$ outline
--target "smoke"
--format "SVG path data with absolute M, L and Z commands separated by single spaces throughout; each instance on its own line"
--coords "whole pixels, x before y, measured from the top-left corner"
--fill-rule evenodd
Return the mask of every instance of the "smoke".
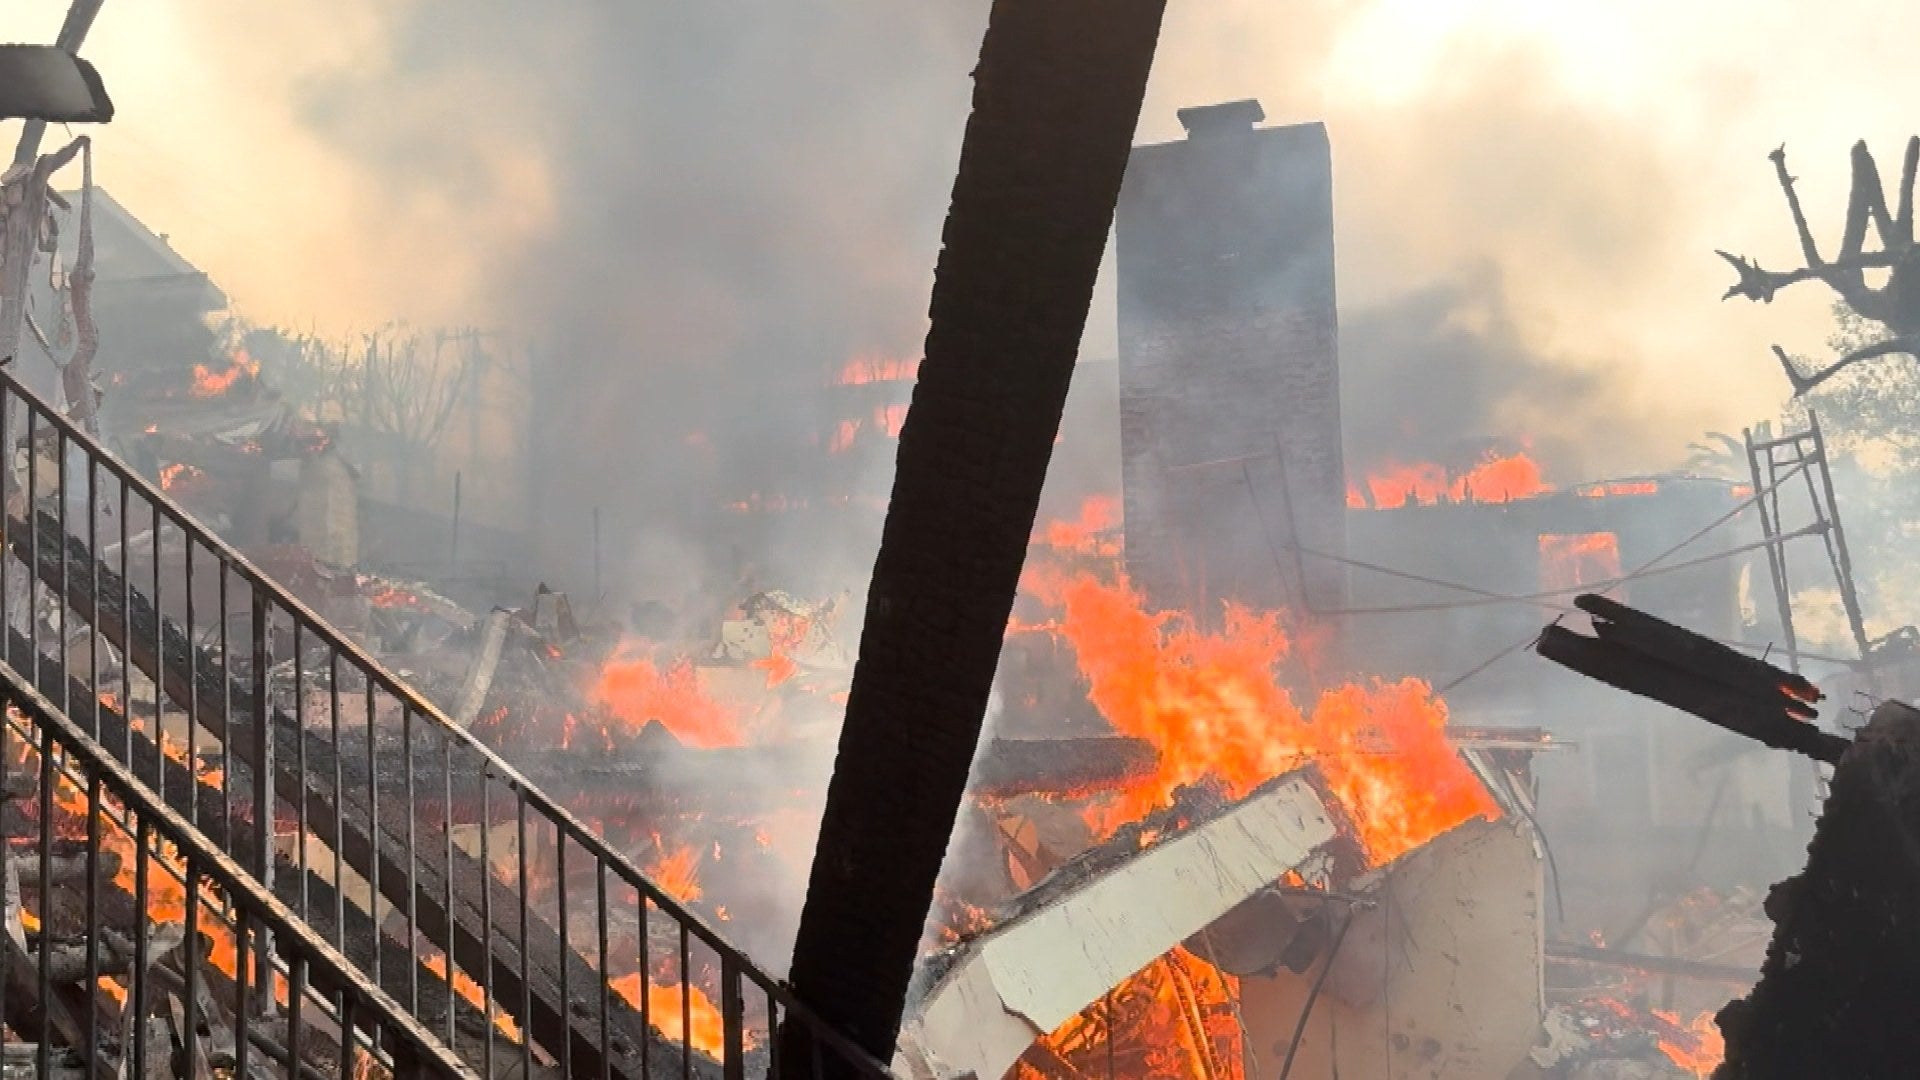
M 1632 402 L 1603 371 L 1542 356 L 1525 338 L 1498 267 L 1484 264 L 1476 273 L 1422 288 L 1343 316 L 1341 330 L 1343 413 L 1349 470 L 1358 473 L 1391 461 L 1431 461 L 1462 469 L 1495 444 L 1508 451 L 1523 447 L 1553 479 L 1587 479 L 1622 460 L 1606 450 L 1616 439 L 1642 446 L 1663 436 L 1658 420 L 1633 408 Z
M 761 11 L 749 20 L 727 5 L 562 8 L 531 18 L 522 4 L 435 2 L 392 9 L 384 57 L 312 82 L 302 94 L 306 120 L 344 154 L 378 168 L 411 203 L 469 204 L 502 182 L 505 154 L 471 135 L 495 125 L 515 134 L 529 171 L 543 177 L 548 218 L 520 242 L 496 246 L 482 293 L 497 315 L 536 341 L 533 452 L 542 572 L 580 577 L 585 522 L 600 507 L 607 538 L 640 558 L 615 560 L 644 593 L 741 570 L 720 507 L 749 496 L 804 498 L 795 450 L 820 443 L 826 385 L 851 355 L 917 351 L 939 221 L 964 116 L 977 11 L 870 3 Z

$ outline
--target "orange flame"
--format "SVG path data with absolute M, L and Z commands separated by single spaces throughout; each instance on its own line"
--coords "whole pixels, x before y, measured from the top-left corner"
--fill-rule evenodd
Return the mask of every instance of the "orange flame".
M 682 845 L 669 850 L 657 832 L 653 837 L 658 855 L 645 869 L 646 874 L 660 889 L 684 904 L 691 904 L 699 900 L 703 893 L 698 877 L 699 867 L 699 854 L 692 846 Z
M 250 379 L 258 375 L 260 365 L 243 350 L 236 349 L 229 360 L 229 367 L 216 373 L 204 365 L 196 364 L 193 369 L 192 396 L 202 398 L 216 397 L 226 393 L 243 377 Z
M 608 660 L 590 691 L 590 698 L 636 731 L 656 720 L 682 742 L 693 747 L 708 748 L 743 745 L 744 739 L 736 717 L 702 690 L 692 664 L 684 659 L 663 672 L 629 643 Z
M 1659 1049 L 1675 1064 L 1700 1080 L 1706 1080 L 1721 1063 L 1725 1055 L 1724 1038 L 1712 1014 L 1701 1012 L 1689 1023 L 1683 1023 L 1675 1013 L 1655 1009 L 1651 1011 L 1654 1016 L 1672 1026 L 1673 1031 L 1662 1033 L 1658 1040 Z
M 464 972 L 456 969 L 453 974 L 454 990 L 478 1011 L 491 1014 L 495 1025 L 505 1037 L 517 1043 L 521 1040 L 520 1030 L 512 1017 L 496 1009 L 489 1008 L 484 989 Z M 437 953 L 426 953 L 420 960 L 421 965 L 444 979 L 448 971 L 444 957 Z
M 173 463 L 162 468 L 159 473 L 160 486 L 164 490 L 175 490 L 182 481 L 193 481 L 201 478 L 205 475 L 202 469 L 183 463 Z
M 1047 546 L 1059 552 L 1091 556 L 1116 556 L 1120 554 L 1120 544 L 1115 534 L 1121 522 L 1120 500 L 1111 495 L 1094 495 L 1084 499 L 1077 519 L 1070 521 L 1054 520 L 1036 532 L 1032 542 Z
M 1392 461 L 1368 473 L 1363 486 L 1350 483 L 1347 498 L 1348 506 L 1388 509 L 1413 504 L 1432 505 L 1442 501 L 1500 503 L 1524 499 L 1551 492 L 1537 463 L 1525 452 L 1506 455 L 1490 453 L 1463 474 L 1453 475 L 1444 467 L 1433 463 L 1404 464 Z
M 836 381 L 838 385 L 863 385 L 881 382 L 904 382 L 916 379 L 920 360 L 916 358 L 902 358 L 873 355 L 859 355 L 848 360 L 841 370 Z
M 1183 949 L 1174 949 L 1117 986 L 1110 993 L 1040 1041 L 1010 1074 L 1018 1080 L 1043 1080 L 1060 1074 L 1053 1063 L 1064 1061 L 1075 1070 L 1068 1075 L 1107 1075 L 1110 1061 L 1125 1060 L 1125 1074 L 1203 1080 L 1238 1080 L 1245 1075 L 1241 1034 L 1231 1004 L 1237 994 L 1238 982 Z
M 1539 539 L 1539 577 L 1542 589 L 1549 591 L 1571 589 L 1616 581 L 1622 574 L 1621 557 L 1617 535 L 1609 531 L 1577 534 L 1540 534 Z
M 1170 801 L 1176 788 L 1213 777 L 1235 798 L 1288 769 L 1312 762 L 1351 819 L 1362 847 L 1373 864 L 1382 864 L 1472 818 L 1497 816 L 1497 805 L 1445 737 L 1447 710 L 1430 686 L 1418 679 L 1341 686 L 1323 693 L 1310 714 L 1301 712 L 1275 671 L 1291 649 L 1278 615 L 1229 606 L 1221 633 L 1203 633 L 1185 615 L 1146 613 L 1139 597 L 1124 581 L 1110 585 L 1083 574 L 1039 586 L 1064 608 L 1058 632 L 1073 646 L 1093 703 L 1119 733 L 1150 741 L 1161 753 L 1155 774 L 1115 797 L 1093 824 L 1104 833 Z
M 725 1048 L 725 1028 L 723 1015 L 717 1005 L 700 989 L 679 983 L 663 983 L 643 979 L 641 972 L 611 979 L 610 986 L 637 1009 L 641 1007 L 643 983 L 649 1025 L 672 1043 L 684 1042 L 714 1058 L 722 1058 Z

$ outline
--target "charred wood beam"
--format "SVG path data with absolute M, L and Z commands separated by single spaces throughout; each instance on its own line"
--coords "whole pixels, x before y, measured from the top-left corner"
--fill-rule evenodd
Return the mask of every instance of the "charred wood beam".
M 1714 964 L 1677 957 L 1659 956 L 1567 942 L 1548 942 L 1544 950 L 1549 961 L 1596 966 L 1629 971 L 1639 974 L 1733 985 L 1743 988 L 1751 986 L 1757 975 L 1753 970 L 1730 965 Z
M 1820 694 L 1804 678 L 1741 655 L 1674 625 L 1595 596 L 1580 596 L 1575 602 L 1593 615 L 1597 637 L 1584 636 L 1557 624 L 1546 627 L 1534 647 L 1541 656 L 1596 680 L 1673 707 L 1772 747 L 1791 750 L 1827 763 L 1837 762 L 1850 743 L 1846 738 L 1823 731 L 1809 721 L 1816 715 L 1810 705 Z
M 930 303 L 925 355 L 899 440 L 895 480 L 868 594 L 866 620 L 793 954 L 790 983 L 800 1000 L 876 1059 L 892 1054 L 934 888 L 965 793 L 1096 279 L 1112 225 L 1166 0 L 996 0 L 989 11 Z M 812 1077 L 809 1033 L 792 1022 L 782 1027 L 782 1061 Z
M 275 751 L 273 785 L 278 798 L 306 808 L 308 829 L 400 909 L 415 911 L 417 929 L 469 973 L 489 968 L 497 1002 L 549 1052 L 570 1041 L 572 1064 L 586 1075 L 606 1071 L 625 1080 L 640 1080 L 645 1050 L 650 1068 L 681 1070 L 680 1047 L 650 1033 L 639 1012 L 613 993 L 606 1025 L 609 1052 L 603 1055 L 599 1011 L 580 998 L 591 984 L 592 968 L 538 912 L 528 912 L 526 940 L 520 940 L 520 897 L 456 844 L 448 865 L 442 835 L 415 829 L 413 845 L 407 842 L 407 811 L 393 799 L 380 799 L 378 818 L 360 792 L 330 790 L 338 755 L 331 741 L 301 727 L 294 717 L 270 705 L 265 710 Z M 82 620 L 120 651 L 174 703 L 229 748 L 235 763 L 251 771 L 257 737 L 253 729 L 254 693 L 246 678 L 231 677 L 218 658 L 193 644 L 175 622 L 158 614 L 142 591 L 127 587 L 114 569 L 93 558 L 82 540 L 66 535 L 56 517 L 40 509 L 33 516 L 41 539 L 36 558 L 27 521 L 8 515 L 6 546 Z M 719 1075 L 718 1065 L 695 1051 L 689 1069 L 695 1075 Z M 54 662 L 42 656 L 29 676 L 37 681 Z M 491 922 L 483 915 L 481 897 L 490 894 Z M 294 767 L 303 743 L 306 772 Z M 568 978 L 560 977 L 564 957 Z

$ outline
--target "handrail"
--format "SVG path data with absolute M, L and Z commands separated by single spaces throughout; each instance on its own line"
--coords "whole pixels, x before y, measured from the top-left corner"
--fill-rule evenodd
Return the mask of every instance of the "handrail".
M 11 409 L 4 406 L 6 396 L 16 396 L 28 408 L 29 428 L 36 420 L 61 446 L 60 472 L 63 501 L 67 496 L 66 455 L 76 448 L 90 466 L 119 484 L 120 507 L 125 511 L 131 494 L 146 502 L 153 512 L 156 537 L 163 518 L 186 538 L 189 594 L 191 590 L 194 544 L 212 554 L 224 597 L 229 574 L 254 596 L 256 628 L 264 628 L 273 615 L 260 613 L 262 603 L 282 610 L 293 620 L 297 643 L 301 634 L 332 651 L 333 658 L 333 691 L 338 709 L 338 671 L 343 665 L 366 679 L 369 724 L 375 687 L 397 701 L 408 729 L 405 751 L 410 752 L 416 738 L 410 726 L 416 716 L 444 743 L 450 768 L 454 750 L 477 756 L 483 781 L 495 780 L 554 831 L 564 870 L 566 846 L 570 843 L 590 856 L 601 878 L 601 955 L 605 960 L 607 911 L 604 878 L 610 876 L 639 897 L 643 919 L 649 905 L 669 918 L 682 935 L 680 951 L 684 960 L 689 939 L 714 953 L 727 977 L 743 979 L 765 997 L 770 1020 L 776 1007 L 790 1021 L 799 1021 L 835 1060 L 851 1066 L 865 1076 L 889 1077 L 886 1068 L 799 1002 L 784 984 L 766 974 L 704 919 L 648 878 L 635 864 L 476 737 L 452 722 L 444 712 L 271 578 L 152 483 L 132 470 L 81 428 L 42 401 L 10 371 L 0 369 L 0 441 L 4 441 Z M 407 846 L 414 844 L 415 794 L 409 769 L 406 802 Z M 91 612 L 72 600 L 71 593 L 61 598 L 84 623 L 94 624 L 100 612 L 97 594 Z M 518 856 L 522 859 L 521 896 L 523 911 L 526 903 L 525 822 L 523 818 Z M 451 875 L 453 858 L 451 831 L 454 824 L 450 810 L 446 819 L 448 871 Z M 90 472 L 85 483 L 90 507 L 97 496 L 98 476 Z M 261 760 L 271 763 L 273 736 L 261 735 Z M 77 543 L 68 531 L 64 508 L 57 531 L 63 544 Z M 123 571 L 126 565 L 127 522 L 123 513 L 120 552 Z M 222 624 L 220 671 L 227 673 L 226 632 Z M 67 556 L 64 548 L 60 555 L 61 588 L 67 588 Z M 267 688 L 256 670 L 253 680 L 253 694 L 263 695 Z M 40 523 L 38 513 L 33 513 L 33 543 L 39 544 Z M 99 555 L 96 541 L 86 546 L 90 566 Z M 565 923 L 566 900 L 564 882 L 560 891 L 561 923 Z M 130 633 L 126 608 L 121 608 L 121 634 Z M 566 963 L 560 967 L 560 994 L 566 995 Z M 728 1000 L 730 1023 L 738 1019 L 739 1005 Z M 130 599 L 138 599 L 133 582 L 121 581 Z M 452 876 L 446 882 L 448 902 L 454 899 Z M 298 800 L 304 829 L 307 800 Z M 686 1007 L 683 1001 L 682 1040 L 686 1039 Z M 376 808 L 369 806 L 370 821 L 382 817 Z M 29 487 L 39 467 L 37 463 L 29 468 Z M 266 656 L 256 634 L 256 657 Z M 368 798 L 384 802 L 377 791 L 369 789 Z M 333 767 L 337 786 L 340 765 L 337 755 Z M 188 621 L 192 623 L 192 595 L 188 596 Z M 278 717 L 261 716 L 264 723 L 278 723 Z M 155 636 L 154 649 L 163 653 L 159 636 Z M 406 907 L 410 924 L 414 918 L 411 902 Z M 156 602 L 153 606 L 155 619 L 163 619 Z M 203 677 L 204 668 L 194 671 L 190 679 Z M 334 750 L 339 751 L 337 714 Z M 644 1018 L 647 1005 L 642 1001 L 639 1011 Z M 156 539 L 153 548 L 157 561 L 159 547 Z M 10 455 L 15 451 L 11 444 L 3 451 Z M 485 839 L 482 833 L 482 858 L 484 862 Z M 155 589 L 160 581 L 156 566 Z M 733 1063 L 724 1063 L 732 1074 Z M 18 432 L 11 442 L 21 441 Z
M 182 853 L 190 876 L 204 875 L 222 890 L 228 901 L 262 922 L 279 948 L 293 952 L 296 971 L 302 966 L 319 975 L 326 984 L 357 999 L 347 1012 L 358 1017 L 360 1008 L 370 1010 L 382 1028 L 404 1042 L 408 1063 L 443 1077 L 477 1080 L 478 1076 L 392 998 L 199 831 L 177 813 L 8 664 L 0 658 L 0 699 L 26 716 L 70 757 L 78 758 L 112 796 L 137 815 L 140 830 L 155 832 Z M 39 748 L 44 770 L 51 767 L 51 744 Z M 240 971 L 245 971 L 246 942 L 240 942 Z M 137 859 L 149 856 L 144 845 L 138 849 Z M 299 1009 L 293 1009 L 292 1023 L 298 1027 Z

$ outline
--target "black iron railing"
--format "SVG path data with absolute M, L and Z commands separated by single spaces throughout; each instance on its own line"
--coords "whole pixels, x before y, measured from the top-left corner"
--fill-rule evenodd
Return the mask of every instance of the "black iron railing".
M 614 1078 L 782 1075 L 775 1032 L 784 1023 L 808 1031 L 816 1071 L 886 1077 L 885 1068 L 806 1012 L 782 986 L 589 828 L 167 497 L 3 371 L 0 375 L 0 445 L 7 453 L 5 517 L 0 517 L 0 656 L 183 820 L 236 853 L 240 867 L 483 1075 L 556 1066 L 562 1074 Z M 254 951 L 257 987 L 286 965 L 268 930 Z
M 225 1067 L 238 1076 L 260 1075 L 254 1062 L 269 1062 L 282 1075 L 474 1077 L 478 1074 L 330 944 L 8 665 L 0 662 L 0 699 L 8 713 L 0 737 L 0 787 L 29 805 L 30 835 L 0 844 L 0 876 L 8 884 L 7 978 L 0 981 L 0 1016 L 32 1046 L 37 1075 L 174 1076 L 176 1045 L 183 1075 L 200 1076 Z M 277 955 L 272 965 L 257 964 L 269 944 Z M 18 942 L 10 936 L 16 920 L 24 932 Z

